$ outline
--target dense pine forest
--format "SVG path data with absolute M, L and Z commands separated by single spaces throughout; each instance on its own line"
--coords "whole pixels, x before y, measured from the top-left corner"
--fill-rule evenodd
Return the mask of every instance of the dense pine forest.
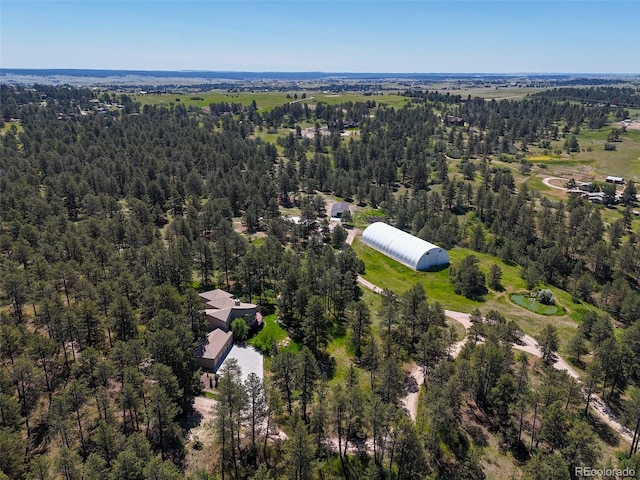
M 521 99 L 492 100 L 432 91 L 406 91 L 407 105 L 396 109 L 377 96 L 366 102 L 295 101 L 267 110 L 254 103 L 215 103 L 206 107 L 141 105 L 131 95 L 71 87 L 0 85 L 0 479 L 258 479 L 494 479 L 487 469 L 494 451 L 513 459 L 514 469 L 500 478 L 575 479 L 575 466 L 640 469 L 640 246 L 633 226 L 636 186 L 628 180 L 614 213 L 575 194 L 565 201 L 546 197 L 514 178 L 532 170 L 526 154 L 532 149 L 559 154 L 580 151 L 576 135 L 583 129 L 601 129 L 627 117 L 640 97 L 637 89 L 606 86 L 559 88 Z M 538 339 L 545 355 L 540 359 L 513 349 L 524 333 L 515 318 L 481 307 L 484 294 L 501 289 L 501 269 L 496 265 L 486 280 L 472 254 L 449 268 L 457 294 L 478 300 L 465 345 L 454 351 L 462 336 L 420 283 L 374 296 L 357 283 L 366 266 L 346 239 L 359 227 L 380 219 L 447 249 L 466 248 L 516 267 L 529 289 L 544 287 L 565 290 L 581 311 L 567 348 L 584 382 L 552 367 L 559 348 L 558 332 L 550 321 Z M 195 398 L 206 394 L 193 353 L 208 331 L 198 292 L 220 287 L 276 316 L 291 343 L 264 342 L 265 380 L 252 376 L 243 381 L 237 364 L 230 362 L 217 373 L 210 443 L 190 438 Z M 589 410 L 597 394 L 628 427 L 632 440 L 629 445 Z M 406 371 L 417 365 L 424 379 L 414 420 L 405 410 Z M 328 198 L 345 200 L 365 213 L 331 226 L 325 210 Z M 188 458 L 204 448 L 210 464 L 193 468 Z M 601 186 L 613 204 L 615 186 Z M 287 220 L 286 212 L 299 213 L 299 222 Z

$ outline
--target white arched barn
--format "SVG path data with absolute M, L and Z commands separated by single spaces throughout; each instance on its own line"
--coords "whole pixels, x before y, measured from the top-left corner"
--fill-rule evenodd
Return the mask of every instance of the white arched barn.
M 382 222 L 377 222 L 367 226 L 362 235 L 362 242 L 401 263 L 415 270 L 424 271 L 437 266 L 447 265 L 449 261 L 449 256 L 446 250 L 403 231 Z

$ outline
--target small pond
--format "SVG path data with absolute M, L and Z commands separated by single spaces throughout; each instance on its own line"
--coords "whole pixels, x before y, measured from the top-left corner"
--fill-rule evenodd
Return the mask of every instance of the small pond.
M 541 303 L 536 300 L 524 295 L 520 294 L 511 294 L 510 299 L 516 304 L 536 313 L 544 315 L 554 315 L 562 313 L 557 305 L 545 305 Z

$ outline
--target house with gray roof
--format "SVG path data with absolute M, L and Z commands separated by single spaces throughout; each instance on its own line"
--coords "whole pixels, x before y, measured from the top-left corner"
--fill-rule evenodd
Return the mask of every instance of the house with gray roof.
M 262 318 L 257 305 L 240 301 L 231 294 L 221 289 L 216 289 L 200 293 L 199 297 L 203 305 L 209 332 L 207 336 L 195 350 L 196 364 L 203 369 L 216 371 L 220 366 L 233 346 L 233 334 L 231 330 L 231 323 L 237 318 L 242 318 L 250 328 L 262 323 Z
M 243 318 L 250 328 L 262 322 L 262 318 L 258 311 L 257 305 L 240 301 L 239 299 L 235 299 L 232 294 L 220 289 L 216 289 L 200 293 L 199 296 L 205 307 L 205 313 L 210 329 L 220 328 L 224 331 L 229 331 L 231 327 L 231 323 L 237 318 Z
M 344 212 L 350 211 L 349 204 L 345 202 L 337 202 L 332 205 L 331 212 L 331 217 L 334 218 L 341 218 Z
M 197 347 L 195 352 L 196 360 L 196 364 L 200 367 L 207 370 L 217 371 L 231 349 L 233 345 L 233 336 L 232 332 L 219 329 L 215 329 L 209 333 L 203 342 Z

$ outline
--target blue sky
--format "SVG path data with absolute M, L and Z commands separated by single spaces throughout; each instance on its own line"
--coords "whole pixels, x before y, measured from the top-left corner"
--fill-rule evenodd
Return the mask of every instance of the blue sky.
M 6 68 L 85 68 L 163 70 L 413 72 L 498 72 L 638 73 L 640 69 L 640 0 L 565 1 L 545 0 L 460 1 L 456 0 L 372 1 L 172 1 L 58 1 L 0 0 L 0 66 Z

